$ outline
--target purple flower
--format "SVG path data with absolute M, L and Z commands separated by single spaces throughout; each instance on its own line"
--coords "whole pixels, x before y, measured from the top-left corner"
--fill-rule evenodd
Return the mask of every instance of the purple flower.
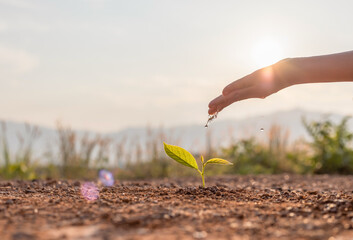
M 114 178 L 112 173 L 106 170 L 100 170 L 99 173 L 99 177 L 100 183 L 101 181 L 104 186 L 113 186 L 114 184 Z

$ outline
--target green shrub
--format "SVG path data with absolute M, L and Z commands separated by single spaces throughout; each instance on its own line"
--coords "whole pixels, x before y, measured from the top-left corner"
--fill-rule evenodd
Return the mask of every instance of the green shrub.
M 331 121 L 327 120 L 320 122 L 316 121 L 308 123 L 303 119 L 303 123 L 306 129 L 313 141 L 310 143 L 313 153 L 310 158 L 312 170 L 313 173 L 327 173 L 331 174 L 335 173 L 340 174 L 349 174 L 353 173 L 353 151 L 352 146 L 353 134 L 348 131 L 347 124 L 349 117 L 344 117 L 339 124 L 335 124 Z

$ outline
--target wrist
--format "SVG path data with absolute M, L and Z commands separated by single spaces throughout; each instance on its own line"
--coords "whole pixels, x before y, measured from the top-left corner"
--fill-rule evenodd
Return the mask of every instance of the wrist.
M 292 70 L 295 60 L 296 59 L 291 58 L 287 58 L 282 60 L 281 60 L 273 65 L 273 69 L 275 78 L 275 81 L 281 90 L 282 89 L 296 84 L 297 77 L 295 76 L 296 72 Z
M 307 82 L 308 76 L 306 76 L 305 63 L 305 58 L 287 58 L 277 62 L 274 66 L 275 72 L 278 77 L 280 82 L 283 87 L 283 88 Z

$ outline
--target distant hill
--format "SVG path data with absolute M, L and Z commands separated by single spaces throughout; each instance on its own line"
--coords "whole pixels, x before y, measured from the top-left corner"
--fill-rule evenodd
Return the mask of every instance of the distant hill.
M 191 125 L 177 126 L 165 129 L 140 127 L 124 129 L 120 131 L 99 135 L 110 138 L 114 144 L 125 144 L 125 151 L 134 152 L 137 146 L 144 152 L 147 144 L 156 141 L 161 148 L 163 140 L 171 144 L 177 144 L 184 147 L 193 152 L 202 152 L 206 150 L 207 141 L 209 140 L 213 146 L 226 146 L 230 141 L 234 141 L 252 136 L 259 139 L 265 139 L 271 126 L 275 124 L 280 126 L 284 130 L 290 131 L 289 141 L 292 142 L 297 139 L 302 138 L 309 138 L 302 124 L 303 117 L 308 121 L 318 120 L 328 118 L 334 122 L 338 122 L 345 116 L 338 114 L 325 114 L 317 112 L 310 112 L 297 109 L 293 110 L 277 112 L 266 115 L 253 117 L 237 120 L 230 119 L 226 120 L 219 118 L 213 121 L 208 128 L 204 128 L 204 123 Z M 40 156 L 49 151 L 56 153 L 58 150 L 58 138 L 56 130 L 44 127 L 38 126 L 41 135 L 33 145 L 33 149 L 36 156 Z M 21 135 L 28 139 L 26 132 L 24 123 L 6 122 L 6 133 L 11 151 L 16 152 L 19 147 L 18 135 Z M 76 131 L 79 138 L 86 134 L 93 136 L 99 133 L 91 132 Z M 352 132 L 353 129 L 353 121 L 351 118 L 349 122 L 349 127 Z M 0 136 L 3 136 L 3 130 L 0 130 Z

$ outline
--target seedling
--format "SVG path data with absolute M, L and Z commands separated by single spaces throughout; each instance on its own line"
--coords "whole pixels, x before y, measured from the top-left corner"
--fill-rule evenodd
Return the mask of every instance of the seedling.
M 201 163 L 202 167 L 201 172 L 193 155 L 186 150 L 178 146 L 171 145 L 164 143 L 164 148 L 167 155 L 179 163 L 183 165 L 197 170 L 201 176 L 202 180 L 203 187 L 205 187 L 205 182 L 204 177 L 205 167 L 209 164 L 231 165 L 233 164 L 228 161 L 220 158 L 214 158 L 207 160 L 209 161 L 204 161 L 204 159 L 202 155 L 201 156 Z

